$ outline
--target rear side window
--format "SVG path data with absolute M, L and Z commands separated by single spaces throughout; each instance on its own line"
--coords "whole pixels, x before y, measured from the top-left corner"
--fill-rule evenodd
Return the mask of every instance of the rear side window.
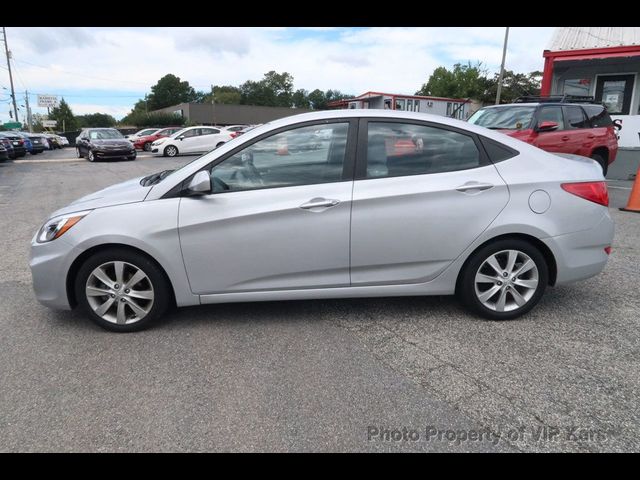
M 480 140 L 490 160 L 494 163 L 506 160 L 515 156 L 520 153 L 516 150 L 500 143 L 496 141 L 480 136 Z
M 481 166 L 481 155 L 472 136 L 445 129 L 415 124 L 370 122 L 368 128 L 367 161 L 366 178 L 376 178 L 428 174 L 469 169 Z
M 590 123 L 593 128 L 608 127 L 613 125 L 612 120 L 605 108 L 603 106 L 595 105 L 586 105 L 582 108 L 584 108 L 587 115 Z
M 576 129 L 589 128 L 590 126 L 588 121 L 581 107 L 577 106 L 566 106 L 563 107 L 566 126 L 567 129 Z

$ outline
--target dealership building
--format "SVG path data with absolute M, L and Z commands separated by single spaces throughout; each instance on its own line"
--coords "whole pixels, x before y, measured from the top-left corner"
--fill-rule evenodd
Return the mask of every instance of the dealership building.
M 472 102 L 468 99 L 451 98 L 427 96 L 407 95 L 392 93 L 387 93 L 370 91 L 351 99 L 339 100 L 328 103 L 328 107 L 334 109 L 384 109 L 406 111 L 412 111 L 450 117 L 465 120 L 473 113 L 472 108 Z
M 562 27 L 555 30 L 548 50 L 543 51 L 544 67 L 541 89 L 541 95 L 580 95 L 593 96 L 595 101 L 604 103 L 613 118 L 621 120 L 622 128 L 619 133 L 619 144 L 620 152 L 616 160 L 611 166 L 608 177 L 626 179 L 637 170 L 640 159 L 640 48 L 640 27 Z

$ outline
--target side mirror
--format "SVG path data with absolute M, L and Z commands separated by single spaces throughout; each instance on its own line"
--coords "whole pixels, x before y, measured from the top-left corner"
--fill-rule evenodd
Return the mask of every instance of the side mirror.
M 191 195 L 202 195 L 206 194 L 211 193 L 211 181 L 209 173 L 205 171 L 200 171 L 192 178 L 187 188 L 187 192 Z
M 179 140 L 182 141 L 184 138 L 184 136 L 180 136 L 176 138 Z
M 538 124 L 537 131 L 540 132 L 544 132 L 556 130 L 559 126 L 560 125 L 556 122 L 550 121 L 545 121 Z

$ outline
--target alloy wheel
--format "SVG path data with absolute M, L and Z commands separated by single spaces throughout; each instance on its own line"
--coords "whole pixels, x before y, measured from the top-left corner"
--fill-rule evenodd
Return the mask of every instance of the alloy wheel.
M 498 312 L 509 312 L 524 307 L 534 295 L 539 285 L 539 273 L 536 264 L 528 254 L 518 250 L 502 250 L 491 255 L 483 261 L 475 276 L 475 293 L 478 299 L 486 308 Z
M 130 263 L 121 261 L 110 261 L 95 268 L 88 277 L 85 288 L 85 292 L 88 303 L 96 315 L 113 324 L 124 325 L 132 324 L 141 320 L 149 313 L 153 306 L 155 296 L 153 286 L 147 274 L 140 268 Z

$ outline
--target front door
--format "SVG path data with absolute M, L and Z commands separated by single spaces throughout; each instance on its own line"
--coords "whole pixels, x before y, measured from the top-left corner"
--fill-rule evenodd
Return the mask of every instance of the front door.
M 349 286 L 349 246 L 353 157 L 351 145 L 355 142 L 349 120 L 327 123 L 288 127 L 283 131 L 261 139 L 224 157 L 207 168 L 211 175 L 213 192 L 206 196 L 182 198 L 180 203 L 179 230 L 182 253 L 192 291 L 197 294 L 205 294 Z
M 423 283 L 433 279 L 464 251 L 491 223 L 507 203 L 509 196 L 507 187 L 494 166 L 486 158 L 472 135 L 451 129 L 415 123 L 369 121 L 366 135 L 361 137 L 366 143 L 359 151 L 352 210 L 351 275 L 352 286 L 378 284 Z
M 607 108 L 609 114 L 624 115 L 630 114 L 630 109 L 635 75 L 606 75 L 597 77 L 595 100 L 603 103 Z

